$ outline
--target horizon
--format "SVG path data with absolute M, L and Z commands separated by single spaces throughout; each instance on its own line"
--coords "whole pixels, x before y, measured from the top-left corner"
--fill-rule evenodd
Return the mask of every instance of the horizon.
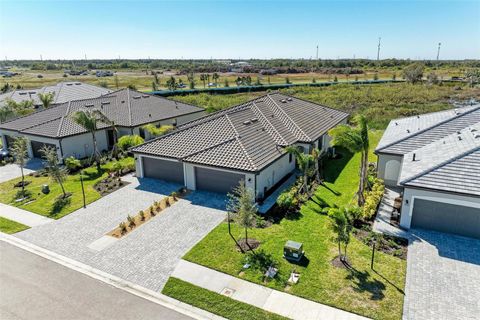
M 276 5 L 270 1 L 253 2 L 195 1 L 140 1 L 136 2 L 86 1 L 8 1 L 0 1 L 0 60 L 32 60 L 36 61 L 63 60 L 235 60 L 316 59 L 316 48 L 318 44 L 318 59 L 324 60 L 361 59 L 376 60 L 378 40 L 381 36 L 380 60 L 394 59 L 405 60 L 436 60 L 438 43 L 441 43 L 440 60 L 480 60 L 480 1 L 431 1 L 381 2 L 375 1 L 303 2 L 281 1 Z M 21 16 L 22 28 L 18 28 L 18 21 Z

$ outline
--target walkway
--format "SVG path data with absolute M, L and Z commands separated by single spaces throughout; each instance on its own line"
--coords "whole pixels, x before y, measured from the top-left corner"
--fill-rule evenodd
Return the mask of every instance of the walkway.
M 393 210 L 394 199 L 400 195 L 400 188 L 386 187 L 384 195 L 381 201 L 373 227 L 373 230 L 377 232 L 396 236 L 398 237 L 409 238 L 409 232 L 403 230 L 395 226 L 390 224 L 391 215 Z
M 258 208 L 258 212 L 262 214 L 266 213 L 269 210 L 274 206 L 279 195 L 285 190 L 291 186 L 295 183 L 297 176 L 295 171 L 288 179 L 284 182 L 269 196 L 264 201 Z
M 181 259 L 171 276 L 220 294 L 225 291 L 234 292 L 227 296 L 233 299 L 252 305 L 288 318 L 295 319 L 324 320 L 333 319 L 337 320 L 344 319 L 367 319 L 358 315 L 341 310 L 282 292 L 246 281 L 190 262 Z
M 32 227 L 43 225 L 51 222 L 55 220 L 18 208 L 0 203 L 0 216 L 18 222 L 27 226 Z
M 0 168 L 0 183 L 11 180 L 17 178 L 21 176 L 21 172 L 20 167 L 16 164 L 8 164 Z M 24 169 L 24 174 L 25 176 L 42 168 L 43 166 L 42 161 L 39 159 L 32 159 L 30 160 L 29 160 Z

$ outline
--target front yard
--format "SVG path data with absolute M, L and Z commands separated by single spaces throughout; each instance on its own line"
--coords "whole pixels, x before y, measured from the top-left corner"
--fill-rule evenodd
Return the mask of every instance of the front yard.
M 21 177 L 8 181 L 4 182 L 0 184 L 0 202 L 39 214 L 54 219 L 58 219 L 82 207 L 83 205 L 83 199 L 79 172 L 73 174 L 69 174 L 64 184 L 66 192 L 72 193 L 67 202 L 62 206 L 56 205 L 56 200 L 62 193 L 60 186 L 54 182 L 47 176 L 40 175 L 37 177 L 33 175 L 26 175 L 25 180 L 31 182 L 24 188 L 31 193 L 31 197 L 27 200 L 19 202 L 16 201 L 16 195 L 20 189 L 13 186 L 21 181 Z M 101 195 L 98 191 L 93 188 L 95 184 L 108 176 L 108 170 L 112 168 L 114 162 L 108 162 L 102 166 L 102 172 L 98 173 L 95 166 L 90 167 L 83 170 L 83 177 L 85 193 L 85 199 L 87 204 L 91 203 L 99 199 Z M 133 165 L 134 161 L 133 158 L 124 158 L 118 161 L 125 165 Z M 51 191 L 47 194 L 42 193 L 42 186 L 47 184 Z
M 400 319 L 402 315 L 405 277 L 406 273 L 406 261 L 392 255 L 376 252 L 375 257 L 375 271 L 371 270 L 370 265 L 372 249 L 353 235 L 349 247 L 349 259 L 352 269 L 335 267 L 331 262 L 338 254 L 337 244 L 330 226 L 330 218 L 320 213 L 318 202 L 324 201 L 331 205 L 345 206 L 353 201 L 357 186 L 360 155 L 352 156 L 342 151 L 343 158 L 329 161 L 326 165 L 325 178 L 327 182 L 326 187 L 319 187 L 312 199 L 303 205 L 297 215 L 289 218 L 284 218 L 268 227 L 252 229 L 249 233 L 251 237 L 260 241 L 262 245 L 255 251 L 269 253 L 278 264 L 279 276 L 265 284 L 261 272 L 247 269 L 242 272 L 245 257 L 237 249 L 229 236 L 227 223 L 222 223 L 185 255 L 184 259 L 257 283 L 325 304 L 376 319 Z M 307 258 L 300 264 L 293 264 L 283 259 L 283 246 L 288 239 L 303 243 Z M 286 281 L 294 269 L 300 273 L 300 282 L 290 287 L 286 287 Z M 382 132 L 371 131 L 371 146 L 376 146 Z M 232 233 L 238 238 L 243 237 L 243 229 L 232 223 Z M 370 161 L 375 161 L 371 156 Z
M 3 217 L 0 217 L 0 232 L 6 233 L 8 234 L 12 234 L 29 229 L 29 227 L 15 221 L 10 220 Z

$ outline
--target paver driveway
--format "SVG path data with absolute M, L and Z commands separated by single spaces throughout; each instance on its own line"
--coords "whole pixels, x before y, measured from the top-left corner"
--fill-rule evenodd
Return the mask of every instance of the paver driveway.
M 409 247 L 407 267 L 406 294 L 404 302 L 403 319 L 443 319 L 447 320 L 474 319 L 479 319 L 480 315 L 480 240 L 431 231 L 421 230 L 411 230 L 413 239 Z
M 186 199 L 182 199 L 142 226 L 100 251 L 91 250 L 88 246 L 116 227 L 129 214 L 133 215 L 150 206 L 153 202 L 178 189 L 179 185 L 151 179 L 141 179 L 141 184 L 136 178 L 126 177 L 131 184 L 91 204 L 85 209 L 81 209 L 61 219 L 46 225 L 36 227 L 17 234 L 16 236 L 44 248 L 84 263 L 98 269 L 153 290 L 160 290 L 182 256 L 225 218 L 225 212 L 221 209 L 225 207 L 225 197 L 215 194 L 199 192 L 193 192 Z
M 7 164 L 7 165 L 0 167 L 0 183 L 16 178 L 21 176 L 21 172 L 20 167 L 16 164 Z M 27 164 L 24 169 L 24 174 L 26 175 L 42 168 L 43 167 L 42 162 L 40 159 L 31 159 Z

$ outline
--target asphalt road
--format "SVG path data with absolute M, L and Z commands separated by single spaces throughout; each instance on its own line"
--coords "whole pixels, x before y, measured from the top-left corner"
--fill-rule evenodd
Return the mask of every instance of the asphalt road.
M 96 319 L 100 320 L 113 319 L 182 320 L 191 318 L 177 312 L 114 287 L 19 248 L 0 240 L 0 320 L 20 320 L 46 319 L 51 320 Z

